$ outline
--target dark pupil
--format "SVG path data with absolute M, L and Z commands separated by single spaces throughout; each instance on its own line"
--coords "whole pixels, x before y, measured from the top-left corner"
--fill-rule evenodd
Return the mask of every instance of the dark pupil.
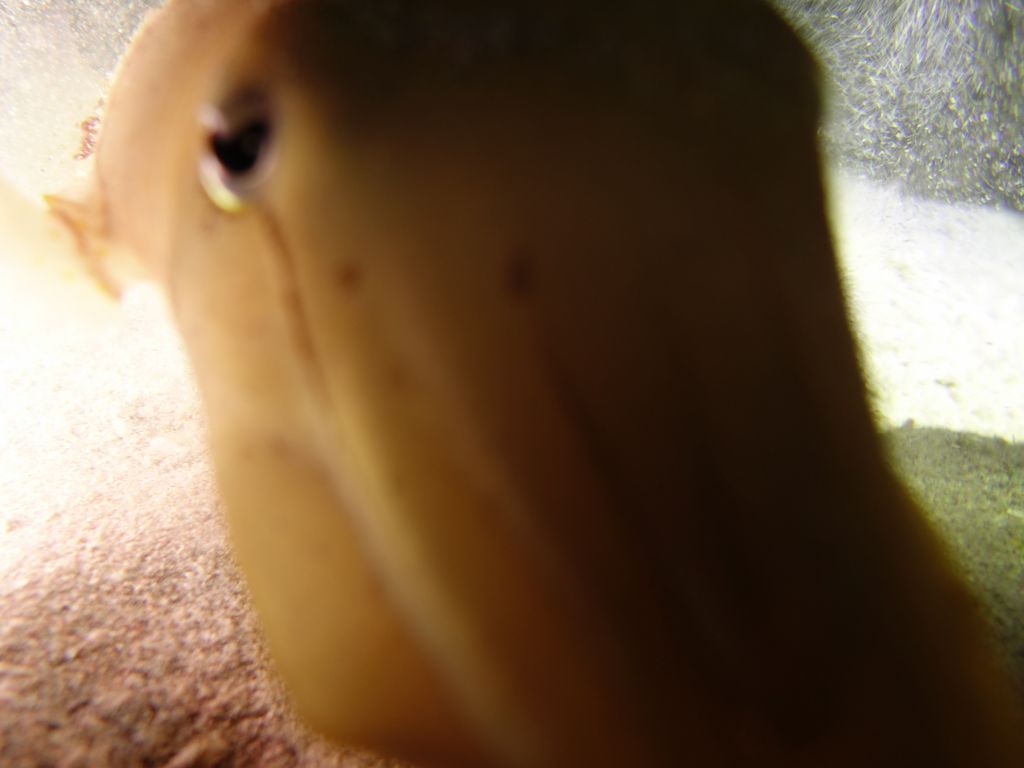
M 245 123 L 239 130 L 230 133 L 214 134 L 211 140 L 213 153 L 225 170 L 234 175 L 242 175 L 250 171 L 258 162 L 261 150 L 269 134 L 269 124 L 262 118 Z

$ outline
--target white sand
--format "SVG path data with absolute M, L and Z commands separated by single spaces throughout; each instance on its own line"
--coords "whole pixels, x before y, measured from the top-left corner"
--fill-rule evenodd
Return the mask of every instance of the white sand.
M 909 419 L 922 426 L 939 426 L 1013 440 L 1024 440 L 1024 215 L 970 206 L 956 206 L 909 198 L 895 190 L 838 172 L 831 177 L 834 236 L 847 280 L 848 298 L 860 338 L 880 419 L 886 425 L 898 425 Z

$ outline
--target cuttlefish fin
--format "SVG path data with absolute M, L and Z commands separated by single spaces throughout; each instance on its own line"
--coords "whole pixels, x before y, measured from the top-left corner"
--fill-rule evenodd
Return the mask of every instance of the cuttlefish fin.
M 102 204 L 97 204 L 92 198 L 78 199 L 70 195 L 54 194 L 44 194 L 43 199 L 49 214 L 69 231 L 73 239 L 78 260 L 90 278 L 109 296 L 116 299 L 120 298 L 127 284 L 142 276 L 136 259 L 130 256 L 126 249 L 115 246 L 107 235 L 107 225 Z

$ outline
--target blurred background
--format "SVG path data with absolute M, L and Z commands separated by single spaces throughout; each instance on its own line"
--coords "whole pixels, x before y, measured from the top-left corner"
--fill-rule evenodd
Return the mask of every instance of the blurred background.
M 876 180 L 897 182 L 904 191 L 938 200 L 987 204 L 1024 212 L 1024 78 L 1020 61 L 1024 50 L 1024 4 L 1019 0 L 890 0 L 772 0 L 774 4 L 804 36 L 822 61 L 831 95 L 831 113 L 824 135 L 828 153 Z
M 103 0 L 79 3 L 72 0 L 0 0 L 0 173 L 29 194 L 59 190 L 78 174 L 82 164 L 74 162 L 82 141 L 81 123 L 96 114 L 119 58 L 148 9 L 163 4 L 158 0 Z

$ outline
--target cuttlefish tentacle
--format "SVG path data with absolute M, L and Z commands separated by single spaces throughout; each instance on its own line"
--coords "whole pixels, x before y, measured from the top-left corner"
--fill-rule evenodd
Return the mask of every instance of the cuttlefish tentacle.
M 96 158 L 103 238 L 131 249 L 166 288 L 199 380 L 233 541 L 276 660 L 302 713 L 328 735 L 434 765 L 554 766 L 709 766 L 1018 765 L 1023 754 L 1017 713 L 969 593 L 885 461 L 868 409 L 828 232 L 815 137 L 818 115 L 813 65 L 790 31 L 759 2 L 594 4 L 511 0 L 496 7 L 432 0 L 375 4 L 334 0 L 171 1 L 132 48 L 111 94 Z

